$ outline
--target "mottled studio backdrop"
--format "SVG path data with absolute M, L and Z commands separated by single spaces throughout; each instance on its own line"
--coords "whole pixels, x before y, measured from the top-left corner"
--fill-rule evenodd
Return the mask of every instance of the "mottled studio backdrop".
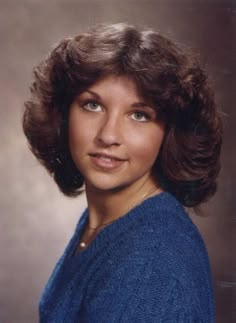
M 204 207 L 205 213 L 209 217 L 201 218 L 194 216 L 194 221 L 198 225 L 207 244 L 213 271 L 217 314 L 217 323 L 227 323 L 236 322 L 236 299 L 235 290 L 236 280 L 235 251 L 236 247 L 235 234 L 236 219 L 235 190 L 236 182 L 234 166 L 236 162 L 234 146 L 236 138 L 235 103 L 236 23 L 236 2 L 224 0 L 145 0 L 57 0 L 0 0 L 0 86 L 1 90 L 0 111 L 0 170 L 1 174 L 0 191 L 1 216 L 0 229 L 0 323 L 26 323 L 38 321 L 37 310 L 38 299 L 56 261 L 61 254 L 73 231 L 85 202 L 84 197 L 73 199 L 65 198 L 59 191 L 46 172 L 37 162 L 29 151 L 21 129 L 21 119 L 23 107 L 23 101 L 27 98 L 32 68 L 51 48 L 59 40 L 63 37 L 77 34 L 91 24 L 101 22 L 125 22 L 150 26 L 160 30 L 173 39 L 186 44 L 201 52 L 202 60 L 206 65 L 216 92 L 217 103 L 225 113 L 225 130 L 222 160 L 222 171 L 219 183 L 219 191 L 213 200 Z

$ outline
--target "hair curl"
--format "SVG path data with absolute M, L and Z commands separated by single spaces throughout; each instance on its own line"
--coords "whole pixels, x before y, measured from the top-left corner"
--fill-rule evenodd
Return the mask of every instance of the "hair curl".
M 154 166 L 155 173 L 163 189 L 173 194 L 184 206 L 195 207 L 205 201 L 215 193 L 217 186 L 216 181 L 220 168 L 219 158 L 222 140 L 222 123 L 219 114 L 216 110 L 214 95 L 208 84 L 206 75 L 196 59 L 191 53 L 186 52 L 171 41 L 154 31 L 149 29 L 140 30 L 133 26 L 122 24 L 101 25 L 75 37 L 62 40 L 51 52 L 34 70 L 34 80 L 31 86 L 31 98 L 25 104 L 25 111 L 23 117 L 23 128 L 33 153 L 52 175 L 60 189 L 65 195 L 74 196 L 79 195 L 84 182 L 83 178 L 73 161 L 69 150 L 68 137 L 68 112 L 71 104 L 76 95 L 93 84 L 100 78 L 108 74 L 127 75 L 135 81 L 141 94 L 152 102 L 157 110 L 159 118 L 165 122 L 167 126 L 166 133 L 162 147 Z

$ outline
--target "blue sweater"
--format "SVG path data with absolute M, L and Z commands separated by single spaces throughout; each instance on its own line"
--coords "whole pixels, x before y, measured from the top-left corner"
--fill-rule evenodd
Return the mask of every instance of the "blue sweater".
M 45 323 L 77 322 L 86 323 L 104 323 L 133 322 L 137 323 L 180 322 L 209 323 L 214 322 L 214 310 L 213 295 L 208 257 L 203 241 L 196 227 L 180 205 L 173 196 L 168 193 L 164 192 L 147 200 L 102 230 L 88 247 L 83 252 L 75 253 L 79 239 L 88 218 L 88 213 L 87 209 L 81 217 L 74 234 L 63 255 L 57 264 L 46 286 L 40 302 L 40 322 Z

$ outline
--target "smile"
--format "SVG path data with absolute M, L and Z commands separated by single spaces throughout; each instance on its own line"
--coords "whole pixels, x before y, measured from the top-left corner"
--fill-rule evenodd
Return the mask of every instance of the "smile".
M 111 170 L 115 169 L 121 166 L 125 161 L 125 160 L 112 155 L 100 154 L 95 153 L 93 154 L 89 154 L 90 156 L 90 158 L 95 167 L 100 169 Z

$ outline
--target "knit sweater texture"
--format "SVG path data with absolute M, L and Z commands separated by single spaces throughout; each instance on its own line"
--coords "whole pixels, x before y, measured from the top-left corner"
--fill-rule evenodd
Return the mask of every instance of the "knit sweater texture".
M 146 200 L 131 210 L 125 215 L 107 226 L 101 231 L 86 249 L 80 252 L 75 252 L 81 235 L 88 219 L 88 210 L 86 209 L 80 219 L 74 234 L 61 258 L 57 264 L 46 286 L 40 302 L 39 309 L 41 323 L 76 323 L 116 323 L 120 322 L 149 323 L 167 322 L 176 323 L 209 323 L 214 322 L 214 303 L 209 262 L 207 253 L 204 243 L 198 230 L 178 201 L 170 193 L 164 192 Z

